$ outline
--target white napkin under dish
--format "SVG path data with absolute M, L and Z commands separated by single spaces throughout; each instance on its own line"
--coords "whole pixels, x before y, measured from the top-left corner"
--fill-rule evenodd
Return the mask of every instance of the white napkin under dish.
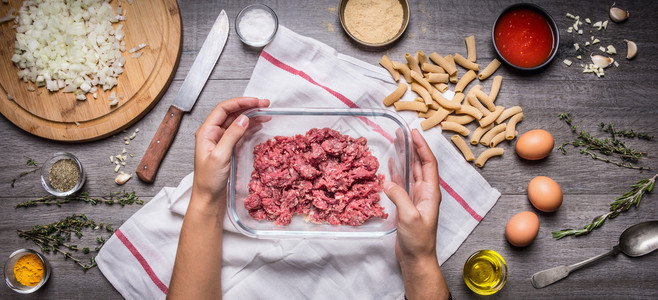
M 255 239 L 240 234 L 227 218 L 224 223 L 222 284 L 225 299 L 403 299 L 404 290 L 401 274 L 394 254 L 395 234 L 379 239 L 350 240 L 274 239 Z M 398 86 L 382 68 L 339 53 L 334 49 L 316 40 L 299 35 L 280 25 L 276 38 L 262 51 L 244 95 L 270 99 L 272 107 L 348 107 L 359 108 L 382 107 L 381 100 Z M 191 192 L 192 174 L 188 174 L 176 188 L 164 188 L 141 209 L 125 222 L 105 244 L 96 259 L 100 270 L 118 291 L 127 299 L 164 299 L 167 292 L 173 267 L 180 230 Z M 438 159 L 442 194 L 437 241 L 437 253 L 440 264 L 445 262 L 458 248 L 495 203 L 500 196 L 442 135 L 439 127 L 425 131 L 420 130 Z M 420 121 L 415 113 L 401 112 L 411 128 L 420 128 Z M 404 100 L 413 100 L 413 93 L 406 93 Z

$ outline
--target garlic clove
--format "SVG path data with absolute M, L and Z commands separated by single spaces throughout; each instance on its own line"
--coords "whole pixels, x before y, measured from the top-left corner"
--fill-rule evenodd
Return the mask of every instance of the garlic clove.
M 634 58 L 637 53 L 637 46 L 634 42 L 629 40 L 625 40 L 627 44 L 627 54 L 626 58 L 630 60 L 630 59 Z
M 607 67 L 614 62 L 614 59 L 601 55 L 591 55 L 591 59 L 594 64 L 598 67 L 602 69 Z
M 615 7 L 615 4 L 613 4 L 610 9 L 609 15 L 612 20 L 617 23 L 625 21 L 629 16 L 629 12 L 619 8 Z
M 115 181 L 118 185 L 121 185 L 127 182 L 132 176 L 132 175 L 122 172 L 116 176 Z

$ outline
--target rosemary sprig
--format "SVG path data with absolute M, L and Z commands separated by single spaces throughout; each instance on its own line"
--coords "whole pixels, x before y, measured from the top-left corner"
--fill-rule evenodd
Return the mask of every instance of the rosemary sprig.
M 30 170 L 21 172 L 17 177 L 12 178 L 10 184 L 11 188 L 14 188 L 15 182 L 20 178 L 27 175 L 35 172 L 41 169 L 43 167 L 39 167 L 37 162 L 33 159 L 31 157 L 25 156 L 27 160 L 26 164 L 28 167 L 32 167 L 32 169 Z
M 95 256 L 91 256 L 88 263 L 83 262 L 81 258 L 75 257 L 73 253 L 81 250 L 83 254 L 88 254 L 91 252 L 98 252 L 105 243 L 106 238 L 102 236 L 96 237 L 97 246 L 92 249 L 88 247 L 84 247 L 80 249 L 78 245 L 71 243 L 71 238 L 74 234 L 79 240 L 83 235 L 83 230 L 106 230 L 111 236 L 115 231 L 110 224 L 101 223 L 97 223 L 92 219 L 87 218 L 84 214 L 80 215 L 75 214 L 71 216 L 56 222 L 44 225 L 38 225 L 29 230 L 17 230 L 18 236 L 34 242 L 45 253 L 62 253 L 66 259 L 70 259 L 79 265 L 86 271 L 96 266 Z
M 558 148 L 565 156 L 567 152 L 565 146 L 571 145 L 576 148 L 581 148 L 580 153 L 590 156 L 593 159 L 632 169 L 645 170 L 650 170 L 649 167 L 638 166 L 632 165 L 646 156 L 646 153 L 641 152 L 626 146 L 624 142 L 618 139 L 619 136 L 630 138 L 636 137 L 647 140 L 653 139 L 653 137 L 645 133 L 641 133 L 631 130 L 616 130 L 614 123 L 607 124 L 601 123 L 599 126 L 603 131 L 611 134 L 611 139 L 600 139 L 592 136 L 590 133 L 583 131 L 578 132 L 577 127 L 573 124 L 573 120 L 570 114 L 566 113 L 558 114 L 559 119 L 564 121 L 570 128 L 573 133 L 577 133 L 577 138 L 572 141 L 563 143 Z M 617 160 L 601 157 L 599 154 L 618 157 L 622 160 Z
M 51 195 L 44 196 L 40 198 L 23 202 L 16 205 L 15 208 L 35 206 L 42 204 L 45 205 L 56 205 L 61 207 L 62 204 L 74 201 L 80 201 L 89 203 L 92 205 L 103 204 L 112 205 L 117 204 L 122 206 L 136 204 L 142 205 L 145 202 L 139 198 L 134 191 L 129 193 L 124 191 L 120 192 L 116 192 L 110 193 L 110 196 L 106 197 L 90 197 L 87 192 L 82 192 L 71 195 L 64 198 L 61 198 Z
M 643 196 L 647 192 L 651 192 L 654 186 L 658 174 L 649 179 L 643 179 L 631 186 L 631 190 L 625 193 L 610 204 L 609 212 L 594 218 L 592 222 L 588 224 L 582 229 L 566 229 L 559 231 L 552 232 L 553 238 L 558 239 L 572 235 L 577 236 L 590 233 L 593 230 L 599 227 L 604 223 L 606 219 L 611 219 L 616 217 L 622 212 L 626 211 L 633 206 L 638 207 Z

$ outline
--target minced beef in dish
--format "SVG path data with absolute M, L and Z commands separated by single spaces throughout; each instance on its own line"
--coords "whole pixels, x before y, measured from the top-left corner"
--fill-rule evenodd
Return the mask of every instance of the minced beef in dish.
M 277 136 L 256 146 L 254 150 L 254 168 L 249 185 L 249 196 L 244 202 L 245 207 L 253 218 L 260 220 L 267 219 L 278 225 L 288 225 L 294 214 L 305 215 L 307 221 L 319 224 L 326 222 L 334 225 L 343 224 L 355 226 L 364 224 L 369 218 L 376 217 L 385 219 L 389 216 L 384 212 L 384 208 L 379 204 L 384 176 L 376 173 L 380 164 L 369 150 L 366 139 L 362 137 L 355 139 L 328 128 L 310 130 L 304 135 L 296 135 L 292 137 Z

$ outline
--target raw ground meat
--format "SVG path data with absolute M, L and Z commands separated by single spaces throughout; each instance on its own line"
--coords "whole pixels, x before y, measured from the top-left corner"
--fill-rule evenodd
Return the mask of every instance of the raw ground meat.
M 319 224 L 326 222 L 333 225 L 343 224 L 355 226 L 364 224 L 369 218 L 376 217 L 385 219 L 389 216 L 384 212 L 384 208 L 379 204 L 384 176 L 376 173 L 380 163 L 369 150 L 366 139 L 362 137 L 355 139 L 328 128 L 309 130 L 306 134 L 289 137 L 278 136 L 254 147 L 254 168 L 249 185 L 249 196 L 244 202 L 245 207 L 253 218 L 260 220 L 267 219 L 278 225 L 286 225 L 290 223 L 293 215 L 305 215 L 307 221 Z

